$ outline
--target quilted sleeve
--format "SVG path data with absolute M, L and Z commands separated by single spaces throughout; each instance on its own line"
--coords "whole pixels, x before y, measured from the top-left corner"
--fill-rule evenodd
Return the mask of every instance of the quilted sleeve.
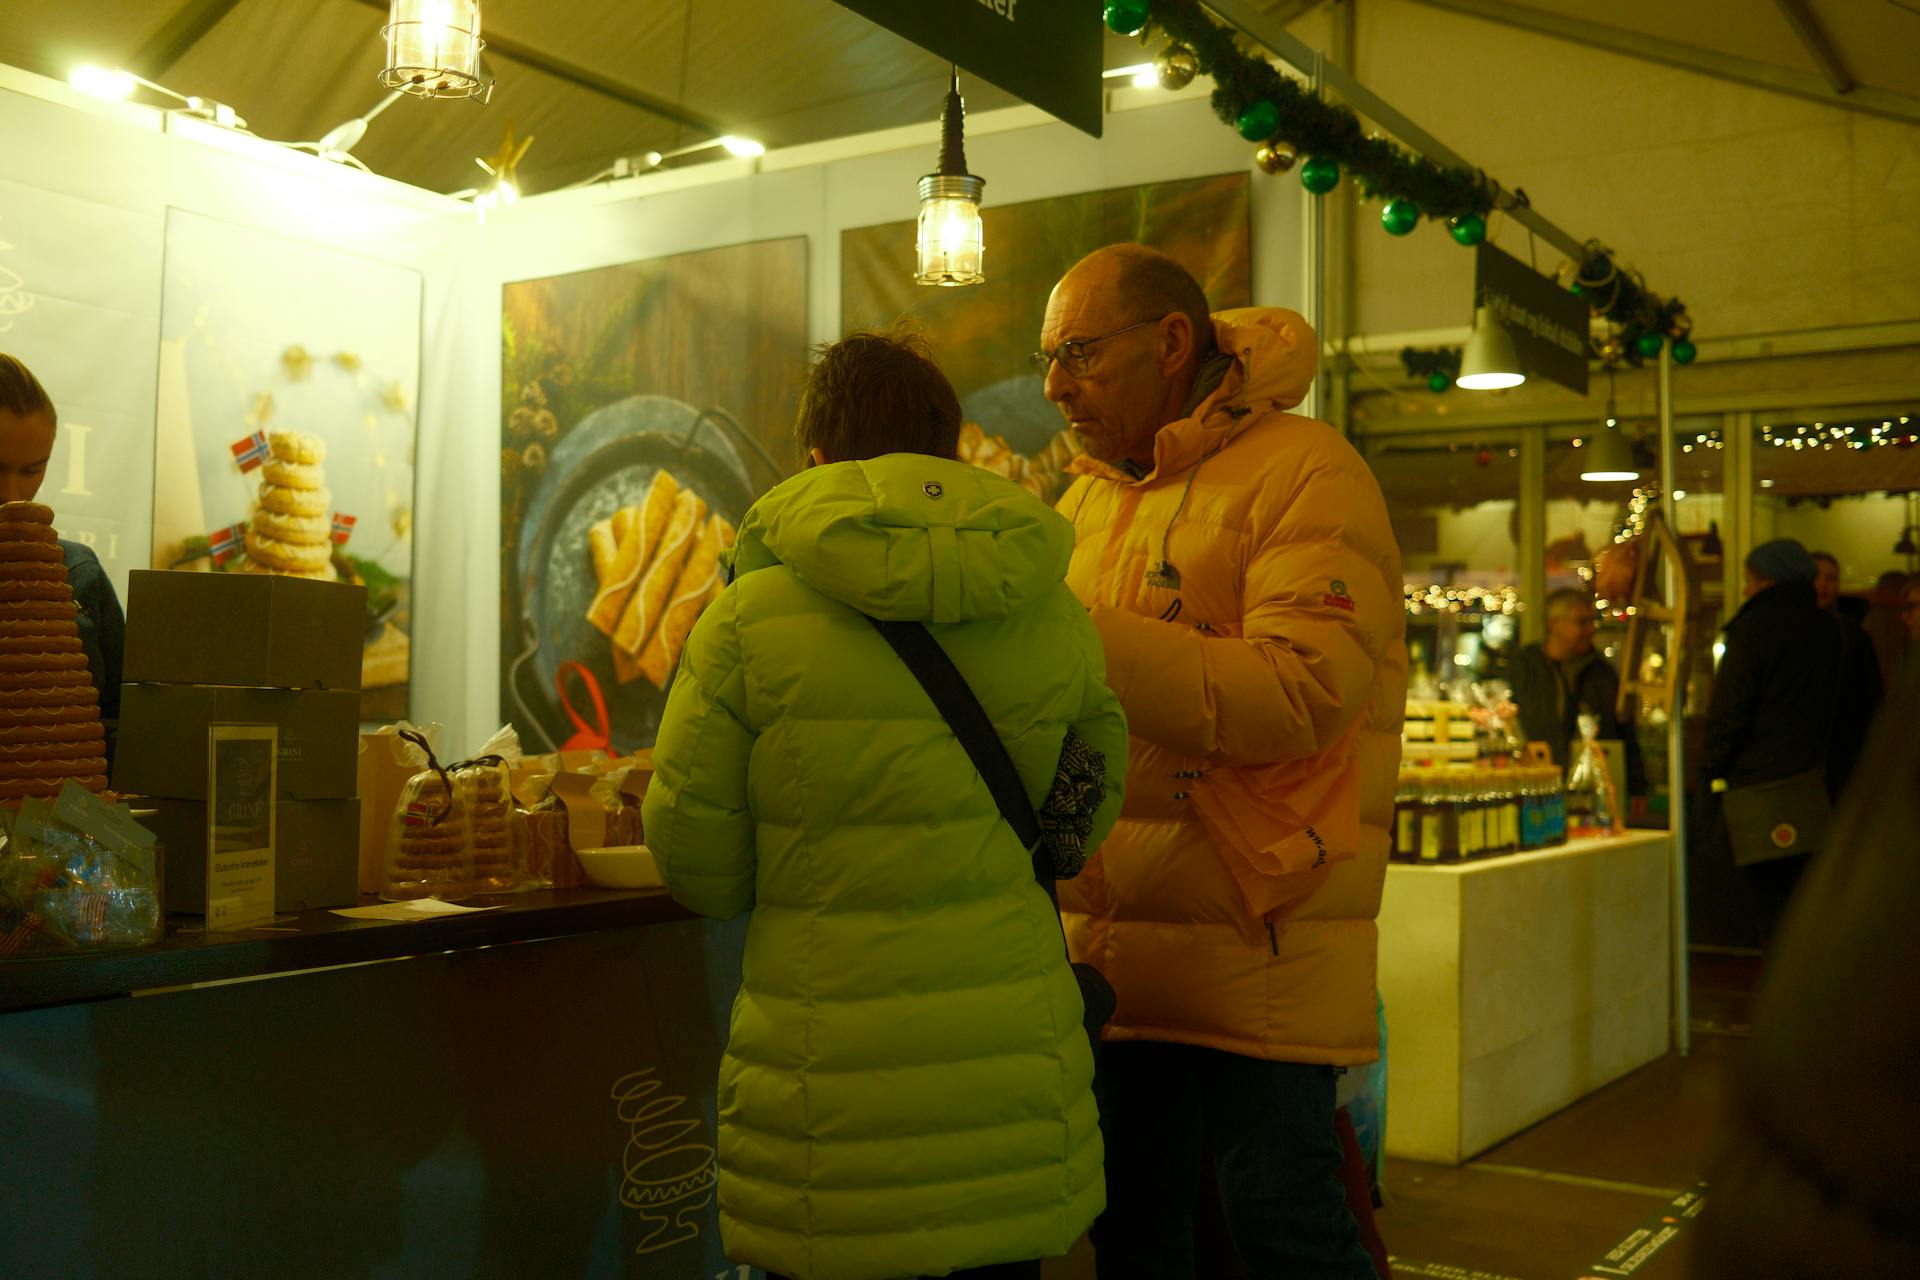
M 1109 674 L 1136 736 L 1172 751 L 1232 766 L 1278 763 L 1315 755 L 1336 743 L 1365 711 L 1375 673 L 1371 637 L 1386 637 L 1403 606 L 1399 582 L 1389 582 L 1384 567 L 1396 558 L 1378 486 L 1357 459 L 1312 469 L 1266 529 L 1255 529 L 1244 572 L 1242 624 L 1239 636 L 1206 635 L 1178 621 L 1171 623 L 1104 606 L 1091 613 L 1104 641 Z
M 1082 741 L 1102 753 L 1105 761 L 1105 798 L 1096 813 L 1085 847 L 1088 857 L 1097 850 L 1110 833 L 1119 816 L 1123 802 L 1129 751 L 1129 727 L 1121 702 L 1106 680 L 1105 660 L 1099 635 L 1076 601 L 1071 606 L 1087 666 L 1084 697 L 1080 715 L 1073 728 Z
M 754 906 L 756 869 L 755 828 L 748 804 L 748 767 L 754 736 L 745 719 L 745 681 L 735 617 L 738 589 L 728 589 L 704 612 L 690 637 L 658 731 L 654 755 L 655 773 L 642 806 L 645 835 L 671 896 L 692 911 L 722 919 L 738 915 Z

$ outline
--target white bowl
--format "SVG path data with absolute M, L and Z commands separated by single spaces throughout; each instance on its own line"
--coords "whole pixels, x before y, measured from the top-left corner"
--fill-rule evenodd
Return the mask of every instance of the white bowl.
M 598 887 L 618 889 L 662 888 L 664 884 L 652 852 L 644 845 L 577 850 L 576 855 L 587 878 Z

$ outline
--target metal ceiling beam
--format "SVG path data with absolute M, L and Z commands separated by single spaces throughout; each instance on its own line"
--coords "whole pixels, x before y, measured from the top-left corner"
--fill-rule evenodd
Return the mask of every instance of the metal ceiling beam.
M 187 0 L 131 58 L 127 66 L 136 74 L 147 79 L 160 79 L 196 44 L 239 4 L 239 0 Z
M 1332 64 L 1247 0 L 1203 0 L 1204 5 L 1300 70 L 1319 69 L 1325 84 L 1359 113 L 1371 119 L 1420 154 L 1440 164 L 1467 169 L 1477 168 L 1368 88 L 1347 71 Z M 1509 217 L 1579 262 L 1586 252 L 1581 241 L 1530 207 L 1520 203 L 1508 209 L 1505 198 L 1497 201 Z M 1511 195 L 1495 185 L 1500 196 Z
M 1497 0 L 1414 0 L 1423 5 L 1721 79 L 1853 111 L 1911 123 L 1920 123 L 1920 97 L 1871 86 L 1856 86 L 1841 95 L 1819 75 L 1727 54 L 1657 37 Z
M 1775 0 L 1776 5 L 1798 39 L 1824 75 L 1835 93 L 1845 95 L 1856 87 L 1856 82 L 1846 68 L 1824 29 L 1803 0 Z
M 657 97 L 594 71 L 493 32 L 484 32 L 486 55 L 501 57 L 579 88 L 611 99 L 679 125 L 717 137 L 728 132 L 727 127 L 712 118 Z M 389 9 L 388 0 L 357 0 L 364 5 L 386 13 Z

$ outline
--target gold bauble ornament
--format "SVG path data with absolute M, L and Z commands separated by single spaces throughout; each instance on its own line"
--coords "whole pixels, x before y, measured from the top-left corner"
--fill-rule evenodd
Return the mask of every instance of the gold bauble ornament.
M 1624 359 L 1625 351 L 1624 344 L 1616 337 L 1610 337 L 1603 342 L 1601 349 L 1601 356 L 1604 362 L 1610 365 L 1616 365 Z
M 1186 88 L 1199 72 L 1197 56 L 1189 49 L 1177 45 L 1168 47 L 1156 60 L 1159 84 L 1164 90 L 1175 91 Z
M 1255 159 L 1258 166 L 1262 171 L 1270 175 L 1284 173 L 1293 167 L 1296 159 L 1296 153 L 1289 147 L 1269 143 L 1261 146 L 1256 152 Z

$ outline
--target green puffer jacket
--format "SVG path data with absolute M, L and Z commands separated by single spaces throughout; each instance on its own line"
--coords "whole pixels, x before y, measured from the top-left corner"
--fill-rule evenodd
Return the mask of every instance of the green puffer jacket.
M 975 767 L 913 676 L 863 615 L 926 622 L 994 719 L 1036 804 L 1046 797 L 1068 728 L 1106 755 L 1107 791 L 1088 849 L 1109 832 L 1121 804 L 1128 738 L 1123 712 L 1106 685 L 1099 636 L 1065 582 L 1073 528 L 1015 484 L 960 463 L 903 454 L 812 469 L 769 492 L 744 519 L 734 554 L 735 579 L 694 628 L 659 731 L 644 818 L 648 840 L 674 898 L 712 917 L 753 911 L 719 1090 L 720 1220 L 728 1256 L 801 1280 L 884 1280 L 1063 1254 L 1105 1205 L 1102 1153 L 1081 1004 L 1053 909 Z

